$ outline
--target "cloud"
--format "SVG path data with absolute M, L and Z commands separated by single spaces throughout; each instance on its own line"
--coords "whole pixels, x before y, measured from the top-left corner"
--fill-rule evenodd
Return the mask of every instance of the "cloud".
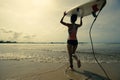
M 13 40 L 17 40 L 22 34 L 22 33 L 13 32 Z
M 29 42 L 27 41 L 32 42 L 35 40 L 36 36 L 37 35 L 24 35 L 23 38 L 24 42 Z
M 33 39 L 37 36 L 35 35 L 28 35 L 20 32 L 16 32 L 11 30 L 3 29 L 5 28 L 0 28 L 0 32 L 1 32 L 0 36 L 0 40 L 8 41 L 12 41 L 23 42 L 35 40 Z
M 23 33 L 19 33 L 11 30 L 7 30 L 3 28 L 1 28 L 0 31 L 1 32 L 0 37 L 1 37 L 0 40 L 4 40 L 17 41 L 17 40 L 22 34 Z

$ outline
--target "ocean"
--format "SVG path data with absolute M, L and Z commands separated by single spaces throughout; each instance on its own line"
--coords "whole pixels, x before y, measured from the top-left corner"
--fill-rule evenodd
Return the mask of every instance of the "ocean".
M 49 63 L 63 63 L 68 62 L 68 55 L 67 50 L 66 43 L 59 43 L 55 42 L 57 43 L 35 43 L 37 44 L 33 43 L 13 43 L 7 44 L 9 43 L 1 44 L 0 45 L 0 60 L 8 60 L 25 61 L 23 60 L 28 61 L 34 62 Z M 115 62 L 113 63 L 120 62 L 120 43 L 94 43 L 94 47 L 95 53 L 97 58 L 100 63 L 110 63 Z M 76 51 L 76 55 L 78 55 L 81 61 L 81 62 L 86 63 L 96 63 L 96 62 L 93 56 L 91 48 L 91 44 L 88 42 L 82 42 L 84 43 L 79 43 L 78 47 Z

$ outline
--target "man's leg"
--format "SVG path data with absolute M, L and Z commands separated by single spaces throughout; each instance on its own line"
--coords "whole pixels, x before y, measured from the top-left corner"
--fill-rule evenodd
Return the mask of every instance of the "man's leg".
M 72 45 L 70 45 L 68 44 L 67 46 L 69 57 L 70 68 L 73 69 L 73 65 L 72 52 L 73 52 L 72 49 Z
M 78 68 L 82 67 L 81 66 L 81 63 L 79 59 L 78 60 L 78 56 L 75 54 L 77 47 L 77 45 L 73 46 L 73 51 L 72 56 L 74 57 L 77 62 Z

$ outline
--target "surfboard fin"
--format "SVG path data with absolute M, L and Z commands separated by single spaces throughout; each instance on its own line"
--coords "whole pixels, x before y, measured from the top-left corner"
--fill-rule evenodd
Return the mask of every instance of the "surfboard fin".
M 75 9 L 77 10 L 78 13 L 80 10 L 80 8 Z
M 97 17 L 96 12 L 92 12 L 93 17 Z

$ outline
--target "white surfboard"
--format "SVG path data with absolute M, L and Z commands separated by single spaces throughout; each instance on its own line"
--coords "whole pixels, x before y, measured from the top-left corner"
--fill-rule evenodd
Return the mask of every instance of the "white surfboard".
M 96 13 L 98 11 L 103 7 L 105 6 L 106 2 L 106 0 L 93 0 L 89 1 L 89 2 L 82 5 L 77 6 L 67 11 L 66 10 L 67 16 L 72 16 L 70 15 L 75 14 L 79 16 L 79 17 L 82 16 L 82 17 L 87 16 L 93 13 L 94 11 Z

